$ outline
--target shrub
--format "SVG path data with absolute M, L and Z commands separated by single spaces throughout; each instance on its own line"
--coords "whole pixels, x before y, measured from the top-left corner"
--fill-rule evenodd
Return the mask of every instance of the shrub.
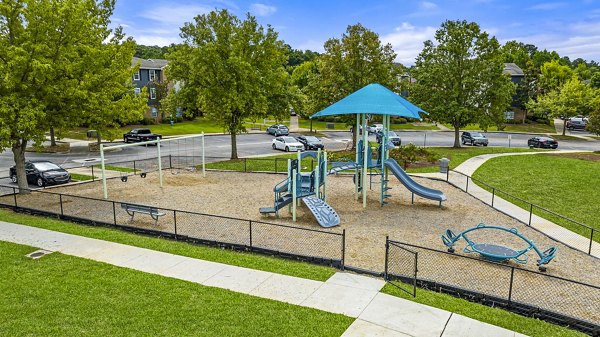
M 141 125 L 154 125 L 156 122 L 154 118 L 149 117 L 145 117 L 138 123 Z
M 412 143 L 407 144 L 409 145 L 394 149 L 390 151 L 390 157 L 403 164 L 404 168 L 407 169 L 410 164 L 420 161 L 424 161 L 429 163 L 433 163 L 439 159 L 439 155 L 431 151 L 424 147 L 418 147 Z

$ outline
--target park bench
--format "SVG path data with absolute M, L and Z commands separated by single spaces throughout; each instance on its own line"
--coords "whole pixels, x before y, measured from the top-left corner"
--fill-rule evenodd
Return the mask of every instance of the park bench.
M 150 206 L 131 204 L 125 203 L 121 203 L 121 207 L 127 212 L 127 214 L 131 216 L 131 220 L 133 220 L 135 213 L 148 214 L 151 218 L 155 220 L 155 224 L 156 226 L 158 221 L 159 217 L 166 215 L 167 214 L 160 212 L 158 208 Z

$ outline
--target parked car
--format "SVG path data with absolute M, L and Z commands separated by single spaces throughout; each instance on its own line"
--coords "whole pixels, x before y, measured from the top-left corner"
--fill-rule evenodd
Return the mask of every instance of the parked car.
M 570 118 L 566 123 L 566 128 L 570 130 L 585 130 L 586 126 L 586 121 L 582 118 Z
M 150 129 L 144 128 L 137 128 L 131 130 L 123 135 L 123 139 L 125 143 L 134 142 L 139 142 L 152 141 L 157 140 L 162 138 L 161 134 L 156 134 L 152 133 Z
M 393 131 L 388 131 L 388 139 L 396 146 L 401 146 L 401 138 Z M 379 134 L 377 134 L 376 137 L 377 142 L 380 143 L 381 141 L 382 136 Z
M 556 149 L 558 146 L 558 142 L 554 139 L 550 137 L 546 137 L 539 136 L 531 138 L 530 138 L 527 143 L 529 147 L 538 148 L 549 148 Z
M 37 186 L 41 187 L 49 185 L 67 183 L 71 180 L 71 176 L 66 170 L 55 164 L 49 161 L 25 161 L 25 169 L 28 183 L 37 185 Z M 16 166 L 14 166 L 9 169 L 9 176 L 13 183 L 17 183 L 18 179 L 17 180 Z
M 371 133 L 382 132 L 383 130 L 383 124 L 373 124 L 369 126 L 368 127 L 367 131 Z
M 304 146 L 297 140 L 293 137 L 285 136 L 280 136 L 273 139 L 272 144 L 272 148 L 274 149 L 278 149 L 283 150 L 287 152 L 292 151 L 304 150 Z
M 289 130 L 287 126 L 282 124 L 276 124 L 271 126 L 267 129 L 267 133 L 276 136 L 288 136 L 289 134 Z
M 303 135 L 296 138 L 304 147 L 305 150 L 311 150 L 324 149 L 324 145 L 317 137 L 313 136 L 305 136 Z
M 473 146 L 478 145 L 488 146 L 488 140 L 484 135 L 479 132 L 463 132 L 461 136 L 461 141 L 463 145 L 465 144 L 469 144 Z

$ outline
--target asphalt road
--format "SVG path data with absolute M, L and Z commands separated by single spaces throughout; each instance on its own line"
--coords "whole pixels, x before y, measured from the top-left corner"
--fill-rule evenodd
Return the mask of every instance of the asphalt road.
M 243 157 L 266 155 L 282 153 L 283 152 L 271 149 L 272 136 L 265 134 L 244 134 L 237 137 L 238 156 Z M 50 160 L 66 168 L 82 166 L 81 160 L 99 161 L 99 153 L 89 153 L 86 147 L 73 148 L 70 154 L 52 154 L 26 153 L 26 159 Z M 413 143 L 419 146 L 453 146 L 454 132 L 428 131 L 404 131 L 399 133 L 403 144 Z M 136 146 L 114 152 L 106 153 L 106 162 L 112 162 L 127 161 L 155 156 L 157 150 L 155 146 Z M 230 136 L 225 135 L 206 136 L 205 149 L 205 156 L 210 160 L 216 158 L 227 158 L 230 154 Z M 490 146 L 527 148 L 527 140 L 533 135 L 489 132 L 485 134 L 489 141 Z M 200 143 L 188 141 L 187 143 L 166 143 L 161 146 L 161 155 L 200 155 Z M 327 149 L 342 149 L 346 147 L 352 136 L 351 132 L 324 132 L 325 137 L 321 137 Z M 574 140 L 561 140 L 558 149 L 579 150 L 600 150 L 600 141 Z M 8 168 L 14 165 L 13 153 L 9 150 L 0 153 L 0 177 L 8 177 Z

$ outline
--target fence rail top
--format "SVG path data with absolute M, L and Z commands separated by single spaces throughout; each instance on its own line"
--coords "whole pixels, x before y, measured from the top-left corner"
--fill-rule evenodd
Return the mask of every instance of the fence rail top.
M 444 254 L 454 256 L 458 258 L 463 258 L 478 261 L 480 262 L 498 266 L 505 268 L 518 270 L 524 272 L 540 275 L 546 277 L 552 278 L 577 284 L 590 287 L 596 289 L 600 290 L 600 285 L 594 285 L 553 275 L 546 274 L 541 272 L 526 269 L 516 266 L 512 266 L 505 264 L 497 262 L 490 261 L 474 257 L 462 255 L 432 248 L 425 247 L 403 242 L 392 240 L 387 241 L 396 246 L 406 246 Z

